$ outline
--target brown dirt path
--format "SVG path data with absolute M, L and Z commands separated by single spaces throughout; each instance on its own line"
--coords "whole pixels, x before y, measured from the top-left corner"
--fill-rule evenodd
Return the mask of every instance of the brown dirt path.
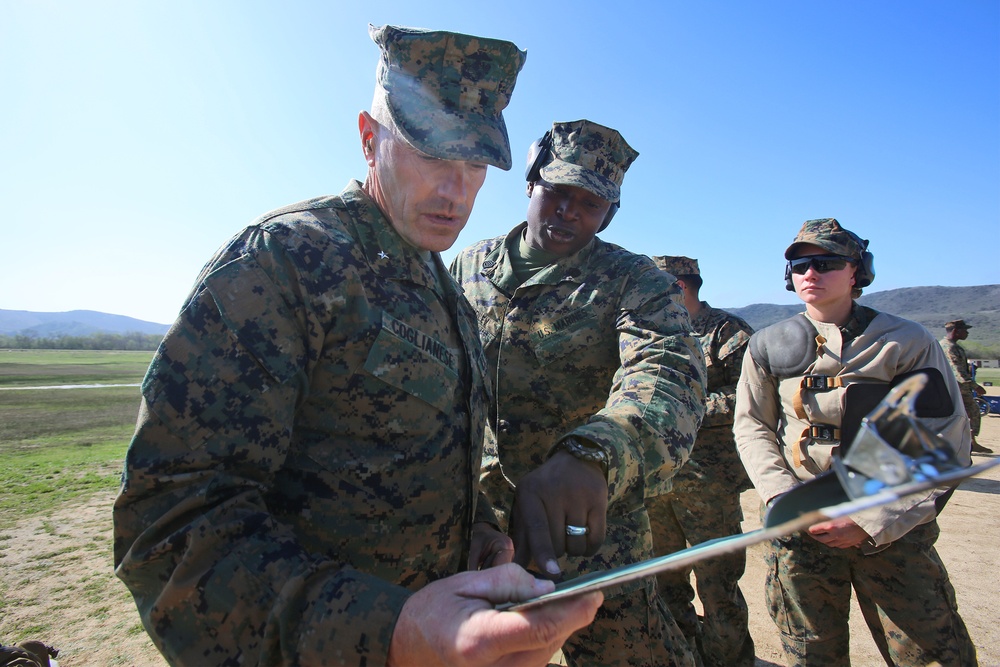
M 59 649 L 59 667 L 102 666 L 165 667 L 167 663 L 157 651 L 142 627 L 132 599 L 126 588 L 114 576 L 112 562 L 112 534 L 111 509 L 114 495 L 102 493 L 90 497 L 85 504 L 67 506 L 48 517 L 33 517 L 0 534 L 0 595 L 4 600 L 0 622 L 0 641 L 11 644 L 13 639 L 38 639 Z

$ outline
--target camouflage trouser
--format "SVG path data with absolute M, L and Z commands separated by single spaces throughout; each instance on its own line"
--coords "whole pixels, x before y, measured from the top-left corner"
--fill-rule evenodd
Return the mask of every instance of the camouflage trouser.
M 650 578 L 606 590 L 604 603 L 591 624 L 571 636 L 562 649 L 568 665 L 575 667 L 605 666 L 610 667 L 698 667 L 702 664 L 696 652 L 692 650 L 657 591 L 655 581 Z M 607 521 L 607 537 L 597 555 L 587 558 L 563 558 L 560 563 L 568 575 L 572 577 L 650 558 L 652 554 L 648 515 L 642 506 L 621 516 L 609 513 Z
M 49 658 L 54 658 L 59 654 L 59 650 L 38 641 L 31 640 L 23 642 L 16 646 L 0 645 L 0 667 L 48 667 L 52 664 Z
M 970 421 L 971 432 L 974 438 L 979 435 L 981 423 L 981 414 L 975 400 L 971 387 L 962 386 L 961 393 L 964 405 Z
M 691 649 L 663 601 L 656 592 L 654 580 L 648 579 L 643 587 L 631 593 L 608 598 L 598 610 L 594 622 L 571 636 L 562 649 L 567 664 L 574 667 L 699 667 L 702 663 Z
M 973 666 L 977 664 L 976 651 L 957 608 L 954 591 L 945 568 L 933 546 L 939 534 L 937 521 L 917 527 L 882 551 L 866 556 L 859 549 L 830 549 L 802 532 L 771 542 L 766 557 L 767 566 L 766 593 L 770 613 L 780 633 L 788 666 L 830 666 L 850 665 L 848 620 L 852 587 L 872 636 L 887 664 L 912 666 L 938 664 L 945 666 Z
M 698 595 L 704 609 L 704 617 L 699 620 L 692 603 L 695 593 L 690 583 L 691 567 L 661 574 L 657 577 L 660 593 L 684 634 L 697 647 L 706 666 L 731 667 L 752 667 L 754 663 L 754 645 L 748 629 L 748 607 L 738 584 L 745 570 L 745 551 L 739 552 L 705 561 L 694 566 Z M 671 493 L 646 500 L 656 555 L 665 555 L 708 540 L 741 533 L 742 512 L 738 495 L 728 483 L 708 483 L 704 480 L 679 480 L 675 479 L 675 486 Z

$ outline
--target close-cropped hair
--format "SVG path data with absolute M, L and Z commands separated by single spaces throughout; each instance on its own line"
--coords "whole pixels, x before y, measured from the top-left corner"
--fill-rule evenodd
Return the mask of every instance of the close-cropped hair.
M 679 280 L 682 280 L 691 288 L 695 291 L 699 291 L 703 284 L 703 280 L 701 276 L 696 274 L 690 274 L 686 275 L 679 275 L 675 277 Z
M 385 92 L 380 88 L 376 88 L 369 113 L 380 125 L 392 129 L 394 124 L 389 110 Z
M 386 132 L 394 138 L 397 138 L 407 145 L 411 145 L 397 127 L 390 111 L 387 99 L 387 93 L 379 87 L 377 87 L 374 94 L 372 104 L 369 113 L 378 123 L 382 131 Z

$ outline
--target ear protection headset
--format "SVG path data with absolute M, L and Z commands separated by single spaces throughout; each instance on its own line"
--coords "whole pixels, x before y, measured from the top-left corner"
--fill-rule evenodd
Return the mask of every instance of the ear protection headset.
M 546 132 L 543 136 L 533 143 L 529 149 L 525 174 L 526 181 L 533 182 L 541 180 L 540 169 L 548 162 L 551 155 L 552 139 L 551 130 Z M 610 207 L 598 231 L 603 231 L 608 226 L 620 207 L 620 202 L 613 202 Z
M 873 254 L 867 250 L 870 241 L 862 239 L 854 233 L 847 230 L 844 230 L 862 249 L 861 257 L 857 264 L 857 269 L 855 273 L 855 287 L 860 289 L 868 286 L 873 282 L 875 275 Z M 787 261 L 784 274 L 786 291 L 794 291 L 794 285 L 792 280 L 791 263 Z

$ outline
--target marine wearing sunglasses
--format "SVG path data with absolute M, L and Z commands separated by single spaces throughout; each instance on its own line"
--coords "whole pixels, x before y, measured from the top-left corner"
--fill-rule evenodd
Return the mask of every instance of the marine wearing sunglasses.
M 810 255 L 788 260 L 788 270 L 792 273 L 800 275 L 804 275 L 811 266 L 817 273 L 825 273 L 842 270 L 849 263 L 853 265 L 857 263 L 856 258 L 833 254 L 823 254 L 819 255 Z

